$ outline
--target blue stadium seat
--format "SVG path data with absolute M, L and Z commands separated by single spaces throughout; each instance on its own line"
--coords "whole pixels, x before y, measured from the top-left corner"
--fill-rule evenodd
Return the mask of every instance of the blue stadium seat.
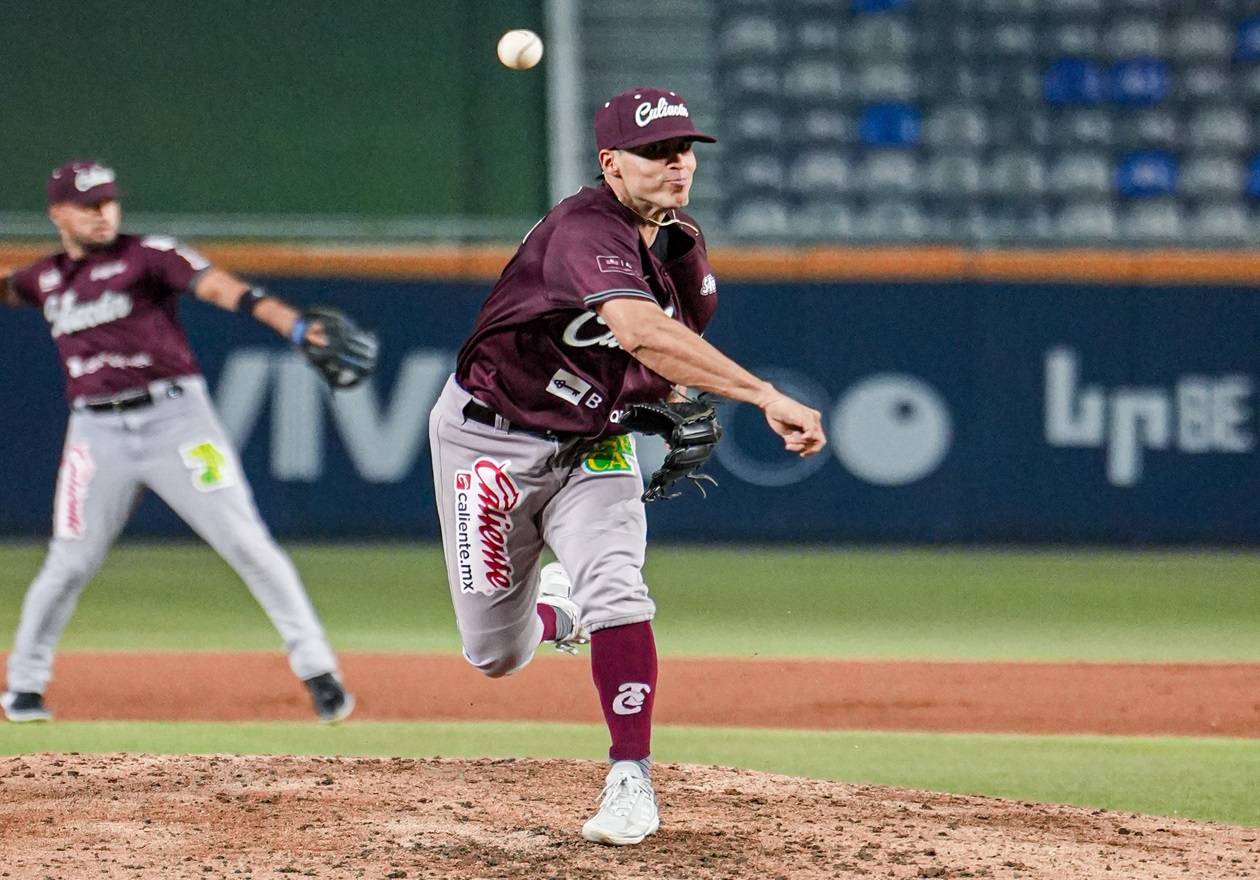
M 1260 15 L 1243 21 L 1238 25 L 1235 53 L 1234 57 L 1240 61 L 1260 61 Z
M 1260 199 L 1260 154 L 1255 154 L 1249 159 L 1245 188 L 1245 192 L 1248 197 L 1255 199 Z
M 910 0 L 852 0 L 851 8 L 854 13 L 859 14 L 909 10 L 912 4 Z
M 1051 104 L 1096 104 L 1105 100 L 1107 91 L 1105 78 L 1097 63 L 1089 58 L 1059 58 L 1044 72 L 1042 81 L 1044 101 Z
M 863 111 L 859 124 L 859 131 L 862 142 L 870 146 L 893 147 L 912 147 L 919 144 L 921 136 L 921 118 L 917 109 L 912 105 L 899 102 L 886 102 L 869 106 Z
M 1143 198 L 1172 194 L 1176 191 L 1178 169 L 1176 157 L 1168 150 L 1135 150 L 1122 157 L 1116 172 L 1116 190 L 1122 197 Z
M 1116 62 L 1110 69 L 1111 98 L 1118 104 L 1133 105 L 1151 105 L 1161 102 L 1168 96 L 1170 84 L 1167 64 L 1162 60 L 1151 58 L 1136 58 Z

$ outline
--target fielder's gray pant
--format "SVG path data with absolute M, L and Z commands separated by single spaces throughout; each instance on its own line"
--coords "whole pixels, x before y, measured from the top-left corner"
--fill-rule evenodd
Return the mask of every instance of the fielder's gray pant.
M 153 490 L 237 572 L 280 633 L 293 672 L 302 679 L 337 670 L 337 660 L 293 564 L 276 543 L 260 518 L 237 456 L 213 410 L 204 380 L 199 376 L 178 378 L 178 396 L 171 396 L 169 380 L 150 385 L 154 403 L 148 407 L 108 413 L 88 411 L 78 402 L 70 415 L 54 506 L 54 532 L 44 565 L 28 589 L 7 666 L 8 691 L 43 693 L 51 678 L 55 648 L 86 584 L 96 573 L 146 487 Z M 187 575 L 195 587 L 195 571 Z M 172 582 L 173 589 L 188 585 Z

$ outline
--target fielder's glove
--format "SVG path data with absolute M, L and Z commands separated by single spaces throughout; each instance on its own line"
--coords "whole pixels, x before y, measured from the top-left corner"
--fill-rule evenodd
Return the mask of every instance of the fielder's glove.
M 337 308 L 325 305 L 318 305 L 303 309 L 298 324 L 294 327 L 293 340 L 303 354 L 333 389 L 351 388 L 364 380 L 376 369 L 379 345 L 375 332 L 359 328 L 352 319 Z M 306 335 L 306 330 L 313 322 L 319 322 L 327 344 L 320 345 L 310 341 Z
M 631 431 L 664 437 L 668 450 L 664 463 L 651 476 L 642 497 L 645 502 L 674 497 L 682 493 L 667 494 L 671 485 L 684 478 L 694 481 L 704 495 L 704 491 L 701 481 L 716 482 L 712 477 L 697 472 L 709 459 L 722 433 L 712 406 L 702 400 L 688 400 L 680 402 L 664 401 L 629 405 L 619 425 Z

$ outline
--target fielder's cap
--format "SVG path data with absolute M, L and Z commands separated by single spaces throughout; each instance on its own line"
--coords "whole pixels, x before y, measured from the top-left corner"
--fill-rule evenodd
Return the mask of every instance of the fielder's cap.
M 99 162 L 91 160 L 75 160 L 60 166 L 51 173 L 46 185 L 47 201 L 49 205 L 66 202 L 88 205 L 96 204 L 118 198 L 115 171 Z
M 671 91 L 648 87 L 638 87 L 616 95 L 595 112 L 595 138 L 598 149 L 627 149 L 659 141 L 683 137 L 698 141 L 713 143 L 717 139 L 695 129 L 683 97 Z

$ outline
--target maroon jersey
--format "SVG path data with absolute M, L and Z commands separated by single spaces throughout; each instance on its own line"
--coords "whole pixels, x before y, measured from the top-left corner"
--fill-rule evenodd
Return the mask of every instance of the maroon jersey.
M 209 265 L 204 257 L 169 238 L 156 236 L 141 237 L 123 234 L 105 248 L 91 251 L 78 261 L 61 252 L 13 273 L 9 283 L 23 301 L 42 309 L 61 360 L 66 380 L 66 398 L 107 396 L 144 386 L 155 380 L 201 372 L 177 315 L 178 296 L 191 288 Z
M 690 216 L 677 214 L 687 225 L 673 224 L 658 234 L 667 235 L 669 246 L 663 262 L 645 245 L 637 227 L 638 217 L 620 202 L 606 185 L 587 186 L 552 209 L 527 235 L 482 306 L 471 335 L 459 354 L 456 376 L 460 386 L 514 424 L 528 429 L 569 433 L 596 438 L 620 432 L 616 424 L 626 403 L 660 400 L 670 392 L 671 383 L 626 353 L 593 308 L 602 302 L 623 296 L 656 301 L 669 315 L 697 333 L 704 331 L 716 306 L 716 283 L 701 233 Z

